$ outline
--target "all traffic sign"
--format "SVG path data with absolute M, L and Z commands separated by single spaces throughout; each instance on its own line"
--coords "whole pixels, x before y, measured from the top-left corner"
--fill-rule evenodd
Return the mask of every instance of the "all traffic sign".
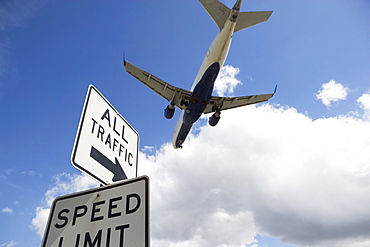
M 92 85 L 90 84 L 86 97 L 71 157 L 72 164 L 78 169 L 89 175 L 100 183 L 105 185 L 128 178 L 133 178 L 137 176 L 139 136 L 135 130 L 118 112 L 102 94 Z
M 94 189 L 59 197 L 54 200 L 51 209 L 42 244 L 42 247 L 52 247 L 91 246 L 122 247 L 126 246 L 135 247 L 149 247 L 149 179 L 146 175 L 142 177 L 131 179 Z

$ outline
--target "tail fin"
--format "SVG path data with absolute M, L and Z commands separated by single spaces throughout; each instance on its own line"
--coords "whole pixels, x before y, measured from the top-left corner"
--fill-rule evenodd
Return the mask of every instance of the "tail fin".
M 226 6 L 217 0 L 199 0 L 202 5 L 220 29 L 224 27 L 225 22 L 228 20 L 230 13 L 231 9 Z M 246 28 L 268 20 L 273 11 L 260 11 L 258 12 L 240 12 L 238 16 L 236 26 L 234 32 L 236 32 Z

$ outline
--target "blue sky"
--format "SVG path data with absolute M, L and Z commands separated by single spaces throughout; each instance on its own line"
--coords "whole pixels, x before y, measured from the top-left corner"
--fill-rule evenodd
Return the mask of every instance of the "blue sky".
M 50 203 L 55 196 L 96 186 L 95 182 L 84 176 L 70 164 L 70 156 L 88 84 L 94 84 L 140 134 L 139 175 L 147 174 L 151 180 L 151 237 L 153 246 L 367 246 L 370 242 L 369 223 L 370 139 L 370 33 L 370 3 L 366 0 L 349 1 L 345 0 L 280 1 L 256 0 L 243 0 L 242 11 L 274 10 L 268 21 L 235 34 L 225 65 L 238 68 L 219 80 L 218 84 L 226 84 L 228 80 L 239 80 L 237 86 L 232 88 L 235 96 L 272 92 L 277 83 L 278 93 L 266 104 L 223 112 L 219 125 L 209 128 L 202 118 L 181 150 L 173 150 L 170 143 L 176 120 L 165 120 L 163 110 L 168 103 L 125 72 L 122 66 L 122 53 L 133 64 L 178 87 L 189 89 L 205 54 L 218 29 L 198 1 L 108 1 L 9 0 L 0 2 L 0 105 L 2 114 L 0 152 L 0 219 L 1 225 L 0 246 L 39 246 Z M 223 0 L 224 4 L 231 7 L 235 1 Z

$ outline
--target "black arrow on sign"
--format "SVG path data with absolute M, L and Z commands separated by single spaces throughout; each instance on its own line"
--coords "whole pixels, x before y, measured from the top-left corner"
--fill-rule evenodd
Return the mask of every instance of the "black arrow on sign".
M 120 164 L 117 158 L 115 156 L 115 163 L 114 163 L 99 151 L 95 148 L 92 145 L 91 149 L 90 156 L 91 157 L 102 165 L 114 174 L 113 179 L 112 179 L 114 182 L 122 180 L 127 179 L 127 177 Z

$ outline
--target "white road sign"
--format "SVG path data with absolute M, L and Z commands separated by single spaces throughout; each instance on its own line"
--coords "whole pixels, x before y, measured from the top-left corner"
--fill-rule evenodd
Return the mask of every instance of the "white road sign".
M 112 247 L 122 247 L 126 246 L 135 247 L 149 247 L 149 179 L 146 175 L 142 177 L 131 179 L 94 189 L 59 197 L 54 200 L 51 209 L 42 244 L 42 247 L 95 247 L 99 246 Z
M 86 97 L 72 153 L 71 160 L 72 164 L 78 169 L 89 175 L 100 183 L 105 185 L 128 178 L 133 178 L 137 176 L 139 136 L 135 130 L 118 112 L 98 90 L 90 84 Z

